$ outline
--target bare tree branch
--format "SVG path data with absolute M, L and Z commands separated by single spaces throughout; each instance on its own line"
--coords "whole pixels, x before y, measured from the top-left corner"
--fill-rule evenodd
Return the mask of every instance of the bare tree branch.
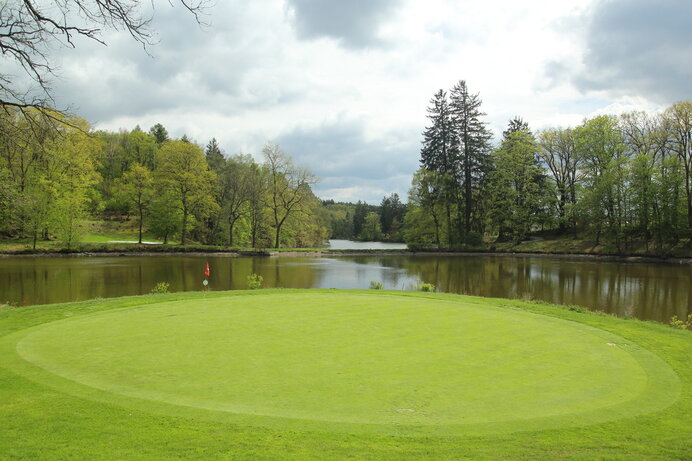
M 54 101 L 49 81 L 56 75 L 50 54 L 51 47 L 57 45 L 75 48 L 77 36 L 105 45 L 102 33 L 106 30 L 126 31 L 135 41 L 141 44 L 146 52 L 147 46 L 153 45 L 154 34 L 151 28 L 152 14 L 144 11 L 145 0 L 2 0 L 0 4 L 0 55 L 4 62 L 15 65 L 17 75 L 0 72 L 0 107 L 21 109 L 34 108 L 45 114 L 53 113 Z M 199 24 L 204 24 L 201 19 L 210 0 L 176 0 L 190 13 Z M 152 12 L 155 3 L 151 0 Z M 169 0 L 170 5 L 174 5 L 174 0 Z

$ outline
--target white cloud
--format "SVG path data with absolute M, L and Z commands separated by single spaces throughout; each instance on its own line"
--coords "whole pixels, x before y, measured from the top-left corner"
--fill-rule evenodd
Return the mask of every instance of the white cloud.
M 576 85 L 573 78 L 581 70 L 589 29 L 586 25 L 595 3 L 578 0 L 517 2 L 508 0 L 483 2 L 446 0 L 414 1 L 378 1 L 362 11 L 350 8 L 341 28 L 328 29 L 319 21 L 328 11 L 304 0 L 251 2 L 234 1 L 220 2 L 209 12 L 210 28 L 199 28 L 181 8 L 172 8 L 165 0 L 157 2 L 157 15 L 153 25 L 159 32 L 159 44 L 151 49 L 152 59 L 125 35 L 108 34 L 108 48 L 89 43 L 60 53 L 64 78 L 55 84 L 58 101 L 71 104 L 100 127 L 114 130 L 162 123 L 174 137 L 186 134 L 204 145 L 215 136 L 227 154 L 252 153 L 258 160 L 265 141 L 280 141 L 287 153 L 322 176 L 317 191 L 324 199 L 380 201 L 376 198 L 396 191 L 404 198 L 419 160 L 420 135 L 426 124 L 426 106 L 438 88 L 447 88 L 464 78 L 473 92 L 479 92 L 492 129 L 499 135 L 511 117 L 522 116 L 534 129 L 575 124 L 587 116 L 624 107 L 656 109 L 660 103 L 651 103 L 644 94 L 614 95 L 602 88 L 589 89 Z

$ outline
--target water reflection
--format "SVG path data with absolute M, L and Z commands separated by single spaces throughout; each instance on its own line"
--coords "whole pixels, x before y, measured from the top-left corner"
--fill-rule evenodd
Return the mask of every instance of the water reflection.
M 0 258 L 0 302 L 11 302 L 26 305 L 148 293 L 157 282 L 169 282 L 171 291 L 202 290 L 203 271 L 207 260 L 211 266 L 210 288 L 214 290 L 243 289 L 247 287 L 247 276 L 254 273 L 264 276 L 264 287 L 319 288 L 368 288 L 371 280 L 382 283 L 385 289 L 412 290 L 422 282 L 434 283 L 440 291 L 496 297 L 534 299 L 563 304 L 578 305 L 620 316 L 668 322 L 673 314 L 683 319 L 692 309 L 692 266 L 643 263 L 620 263 L 588 260 L 511 256 L 424 256 L 366 256 L 317 258 L 299 257 L 146 256 L 104 257 Z

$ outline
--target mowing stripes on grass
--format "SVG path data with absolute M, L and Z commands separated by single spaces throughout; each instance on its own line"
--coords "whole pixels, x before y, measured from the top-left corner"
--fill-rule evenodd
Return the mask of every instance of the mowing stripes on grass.
M 675 402 L 681 388 L 676 374 L 658 357 L 625 338 L 584 324 L 518 310 L 510 310 L 473 297 L 341 291 L 271 291 L 258 295 L 234 294 L 156 303 L 70 318 L 15 333 L 5 340 L 2 353 L 9 352 L 13 368 L 26 376 L 75 395 L 159 413 L 280 428 L 403 434 L 488 434 L 573 426 L 619 419 L 658 410 Z

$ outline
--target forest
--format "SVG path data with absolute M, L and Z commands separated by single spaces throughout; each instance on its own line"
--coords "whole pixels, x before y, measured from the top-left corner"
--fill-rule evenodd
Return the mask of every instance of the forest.
M 196 242 L 213 245 L 262 248 L 286 246 L 293 247 L 320 246 L 328 236 L 325 214 L 311 187 L 317 179 L 310 170 L 294 164 L 278 145 L 267 144 L 262 151 L 264 162 L 260 165 L 249 155 L 224 156 L 214 138 L 203 148 L 185 137 L 170 140 L 166 128 L 157 123 L 146 133 L 137 126 L 131 131 L 93 131 L 84 119 L 55 112 L 47 115 L 41 111 L 5 108 L 2 114 L 0 137 L 0 231 L 4 236 L 29 238 L 34 248 L 39 240 L 58 239 L 68 249 L 74 246 L 86 231 L 87 220 L 109 219 L 136 220 L 140 244 L 144 232 L 166 244 L 175 237 L 181 244 Z
M 478 245 L 484 241 L 519 242 L 538 232 L 550 232 L 568 239 L 587 238 L 618 253 L 626 253 L 642 246 L 647 250 L 665 252 L 667 248 L 688 242 L 692 234 L 692 101 L 679 102 L 656 114 L 633 112 L 620 115 L 600 115 L 586 119 L 578 126 L 546 129 L 534 133 L 519 116 L 511 120 L 497 145 L 493 146 L 491 133 L 484 119 L 479 95 L 470 92 L 462 79 L 448 92 L 440 89 L 431 100 L 428 109 L 429 126 L 424 130 L 420 160 L 421 167 L 414 175 L 403 227 L 406 240 L 410 246 L 456 247 Z
M 158 123 L 145 132 L 140 127 L 116 132 L 93 130 L 83 118 L 65 113 L 7 107 L 0 114 L 0 234 L 6 239 L 28 239 L 34 249 L 39 241 L 58 240 L 68 249 L 74 247 L 88 230 L 87 223 L 102 220 L 134 222 L 140 243 L 145 235 L 158 241 L 254 248 L 287 248 L 320 247 L 330 238 L 377 241 L 404 241 L 412 248 L 470 248 L 497 242 L 517 243 L 536 235 L 552 235 L 564 239 L 587 239 L 621 254 L 640 249 L 663 253 L 674 246 L 688 244 L 692 230 L 692 101 L 678 102 L 657 115 L 643 112 L 595 116 L 574 127 L 544 129 L 535 132 L 519 116 L 511 120 L 495 145 L 477 94 L 470 93 L 462 80 L 449 91 L 439 90 L 430 101 L 420 154 L 420 168 L 414 175 L 406 204 L 393 192 L 376 205 L 319 200 L 311 189 L 318 179 L 309 169 L 296 164 L 278 145 L 268 143 L 262 151 L 262 164 L 246 153 L 226 157 L 214 138 L 203 147 L 184 136 L 171 140 L 165 127 Z

